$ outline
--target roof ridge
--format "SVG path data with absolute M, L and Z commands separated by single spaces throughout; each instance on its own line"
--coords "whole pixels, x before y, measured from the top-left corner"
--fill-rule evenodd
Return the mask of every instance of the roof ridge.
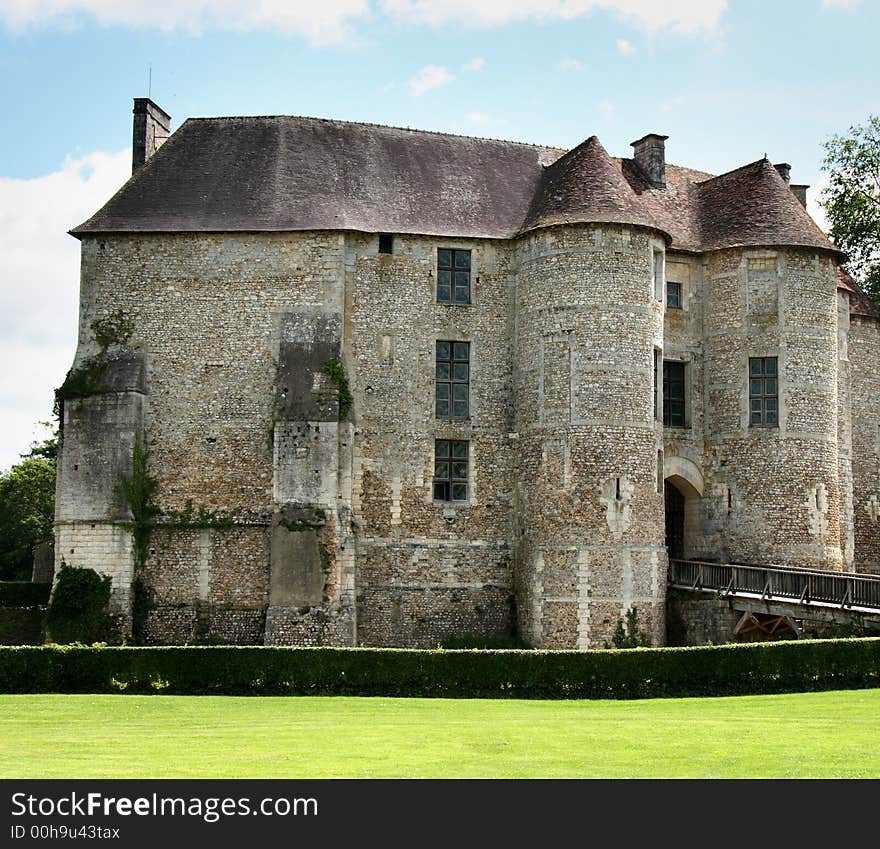
M 252 115 L 244 116 L 189 117 L 185 119 L 181 127 L 190 122 L 233 121 L 244 121 L 258 119 L 272 119 L 291 118 L 331 124 L 339 124 L 397 130 L 425 135 L 430 135 L 469 139 L 479 141 L 499 142 L 537 149 L 557 151 L 564 154 L 570 150 L 563 147 L 484 136 L 477 136 L 464 134 L 404 127 L 397 125 L 329 118 L 301 115 Z
M 766 161 L 775 171 L 775 168 L 769 161 L 766 156 L 754 161 L 730 170 L 721 174 L 712 176 L 706 179 L 707 180 L 696 181 L 698 185 L 702 185 L 706 183 L 738 173 L 762 164 Z

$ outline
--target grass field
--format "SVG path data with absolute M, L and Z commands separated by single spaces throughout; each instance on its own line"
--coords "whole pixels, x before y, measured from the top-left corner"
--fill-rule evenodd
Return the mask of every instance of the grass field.
M 0 778 L 302 777 L 880 777 L 880 689 L 838 692 L 703 699 L 611 701 L 450 700 L 328 697 L 283 698 L 51 695 L 0 696 Z

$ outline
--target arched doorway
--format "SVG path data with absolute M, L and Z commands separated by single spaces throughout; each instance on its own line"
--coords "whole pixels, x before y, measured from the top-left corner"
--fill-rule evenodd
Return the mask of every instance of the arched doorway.
M 664 477 L 666 547 L 670 559 L 685 559 L 693 555 L 694 545 L 699 546 L 698 538 L 700 521 L 699 514 L 699 504 L 703 493 L 704 483 L 699 469 L 694 462 L 683 457 L 674 455 L 666 458 L 663 465 Z

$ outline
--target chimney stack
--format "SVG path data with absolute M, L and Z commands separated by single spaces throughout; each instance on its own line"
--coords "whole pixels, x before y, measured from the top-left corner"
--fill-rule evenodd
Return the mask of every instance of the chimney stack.
M 650 133 L 631 144 L 634 149 L 634 160 L 649 184 L 655 188 L 664 188 L 666 184 L 665 157 L 665 141 L 669 136 Z
M 791 184 L 790 189 L 801 204 L 806 208 L 807 204 L 807 197 L 806 195 L 809 185 L 799 184 Z
M 790 184 L 790 174 L 791 168 L 790 164 L 786 163 L 779 163 L 774 165 L 774 166 L 786 184 Z
M 170 134 L 170 116 L 149 98 L 134 98 L 132 174 L 134 174 L 158 149 Z

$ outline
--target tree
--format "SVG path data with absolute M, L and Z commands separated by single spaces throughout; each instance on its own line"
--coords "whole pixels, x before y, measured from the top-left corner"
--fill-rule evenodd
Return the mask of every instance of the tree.
M 0 580 L 30 580 L 32 568 L 32 551 L 35 544 L 52 538 L 53 533 L 56 460 L 42 456 L 34 456 L 25 459 L 0 476 Z
M 834 136 L 824 144 L 826 155 L 822 168 L 831 172 L 829 184 L 822 194 L 822 202 L 831 225 L 831 236 L 835 242 L 849 257 L 847 268 L 854 278 L 879 306 L 880 304 L 880 116 L 869 116 L 867 124 L 850 127 L 846 136 Z

